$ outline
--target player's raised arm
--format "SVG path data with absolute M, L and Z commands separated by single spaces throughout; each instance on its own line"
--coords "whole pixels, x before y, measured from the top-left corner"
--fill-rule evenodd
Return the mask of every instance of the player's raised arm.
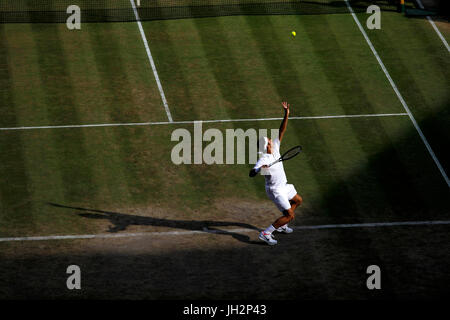
M 281 142 L 287 127 L 287 125 L 289 114 L 289 109 L 290 105 L 286 102 L 282 102 L 282 105 L 285 112 L 285 114 L 280 127 L 279 132 L 279 141 Z

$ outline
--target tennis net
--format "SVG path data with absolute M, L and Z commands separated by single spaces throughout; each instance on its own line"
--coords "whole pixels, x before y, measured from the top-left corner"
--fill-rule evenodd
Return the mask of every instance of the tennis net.
M 140 20 L 152 20 L 209 17 L 237 15 L 327 14 L 336 13 L 348 13 L 348 9 L 344 0 L 0 0 L 0 23 L 64 23 L 70 15 L 67 10 L 70 5 L 77 5 L 80 9 L 82 22 L 112 22 L 135 21 L 136 17 L 132 5 L 133 1 L 139 16 Z M 347 0 L 356 12 L 365 11 L 370 4 L 378 4 L 382 10 L 395 10 L 396 0 Z

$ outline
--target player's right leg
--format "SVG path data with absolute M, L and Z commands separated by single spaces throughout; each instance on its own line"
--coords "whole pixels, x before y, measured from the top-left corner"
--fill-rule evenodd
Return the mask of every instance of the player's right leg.
M 274 245 L 278 242 L 273 238 L 272 233 L 280 227 L 286 224 L 293 219 L 293 214 L 295 213 L 291 209 L 291 205 L 289 201 L 288 194 L 282 190 L 267 190 L 266 188 L 267 195 L 274 203 L 277 207 L 284 215 L 278 219 L 270 226 L 260 233 L 259 238 L 260 240 L 264 241 L 270 245 Z
M 287 224 L 295 218 L 295 213 L 293 208 L 292 207 L 288 209 L 283 211 L 283 216 L 279 218 L 272 224 L 275 229 L 278 229 L 283 226 Z
M 302 197 L 298 194 L 296 194 L 293 198 L 289 200 L 290 204 L 291 204 L 291 208 L 294 210 L 299 206 L 301 205 L 303 201 Z
M 291 210 L 293 211 L 292 215 L 292 220 L 295 215 L 293 213 L 294 213 L 296 208 L 302 204 L 303 200 L 299 194 L 295 193 L 295 196 L 290 199 L 289 201 L 291 205 Z M 293 232 L 293 229 L 288 227 L 288 225 L 287 223 L 276 229 L 277 232 L 286 233 L 288 234 Z M 289 215 L 289 212 L 284 212 L 284 216 Z

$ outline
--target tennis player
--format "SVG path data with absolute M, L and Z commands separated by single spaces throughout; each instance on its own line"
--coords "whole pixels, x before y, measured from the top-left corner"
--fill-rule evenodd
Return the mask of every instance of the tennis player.
M 273 237 L 272 233 L 275 231 L 283 233 L 292 233 L 293 229 L 288 227 L 288 223 L 292 221 L 295 215 L 294 210 L 302 204 L 302 199 L 297 193 L 296 189 L 292 184 L 288 184 L 282 161 L 279 162 L 270 167 L 269 165 L 280 158 L 280 144 L 286 131 L 289 114 L 289 104 L 286 102 L 281 102 L 285 113 L 280 127 L 278 139 L 273 140 L 263 136 L 259 141 L 258 148 L 261 154 L 261 156 L 249 174 L 250 177 L 255 177 L 262 169 L 265 179 L 265 187 L 267 195 L 276 205 L 283 215 L 279 218 L 271 225 L 259 234 L 259 239 L 271 245 L 277 244 L 277 242 Z

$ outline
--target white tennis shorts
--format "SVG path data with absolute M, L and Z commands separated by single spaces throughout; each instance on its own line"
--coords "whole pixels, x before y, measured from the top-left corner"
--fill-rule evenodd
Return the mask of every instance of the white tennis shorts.
M 291 205 L 289 201 L 290 200 L 296 196 L 297 192 L 295 188 L 292 184 L 285 184 L 287 185 L 268 188 L 266 188 L 266 192 L 269 198 L 270 199 L 274 202 L 278 209 L 282 212 L 291 208 Z

